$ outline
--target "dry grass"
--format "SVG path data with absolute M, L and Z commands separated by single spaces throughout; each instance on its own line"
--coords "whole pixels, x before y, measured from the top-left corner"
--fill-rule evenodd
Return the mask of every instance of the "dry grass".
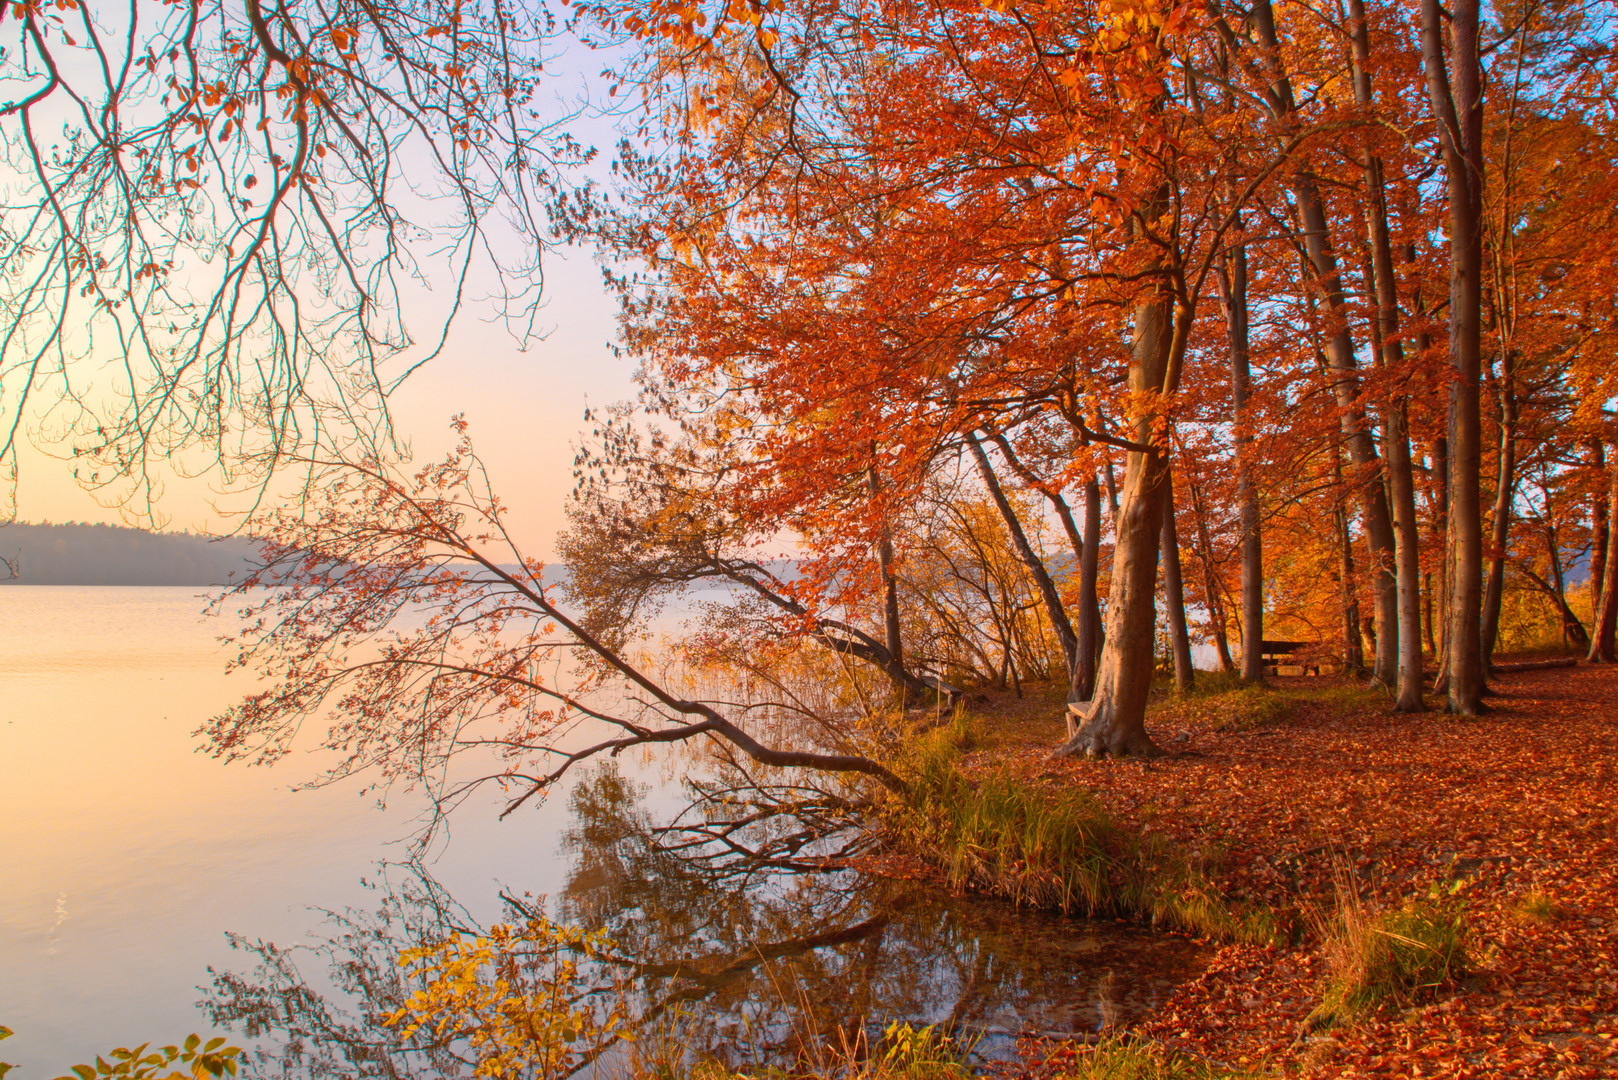
M 1467 930 L 1457 908 L 1436 896 L 1409 903 L 1395 911 L 1377 911 L 1369 907 L 1342 872 L 1337 876 L 1335 909 L 1330 915 L 1316 914 L 1313 919 L 1321 941 L 1329 979 L 1321 1002 L 1305 1023 L 1312 1031 L 1348 1022 L 1388 1005 L 1403 1005 L 1466 976 L 1471 965 Z

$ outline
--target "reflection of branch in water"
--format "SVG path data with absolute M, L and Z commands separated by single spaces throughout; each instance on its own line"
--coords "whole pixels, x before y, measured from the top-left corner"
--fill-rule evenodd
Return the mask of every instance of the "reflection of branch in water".
M 850 873 L 781 872 L 769 862 L 812 864 L 833 849 L 798 843 L 808 817 L 840 824 L 845 809 L 806 791 L 746 797 L 740 788 L 711 788 L 671 824 L 657 824 L 645 809 L 646 786 L 603 768 L 573 792 L 574 821 L 564 840 L 575 861 L 550 915 L 607 934 L 614 943 L 605 955 L 584 966 L 579 991 L 624 993 L 632 1029 L 678 1026 L 680 1043 L 695 1055 L 733 1058 L 740 1042 L 753 1046 L 753 1065 L 787 1061 L 804 1033 L 846 1032 L 869 1022 L 943 1023 L 1008 1044 L 1018 1025 L 1060 1037 L 1138 1015 L 1167 986 L 1195 972 L 1189 944 L 972 901 L 946 901 Z M 378 913 L 329 913 L 329 940 L 292 950 L 237 937 L 234 944 L 259 960 L 249 974 L 216 973 L 205 1004 L 217 1023 L 274 1041 L 260 1056 L 261 1072 L 314 1079 L 438 1077 L 465 1070 L 465 1047 L 431 1042 L 428 1030 L 407 1041 L 383 1022 L 416 988 L 395 964 L 400 951 L 480 927 L 418 867 L 409 880 L 389 886 Z M 534 901 L 505 890 L 508 921 L 544 913 Z M 734 846 L 703 847 L 704 835 L 741 836 Z M 306 955 L 323 960 L 327 973 L 298 970 Z M 1097 973 L 1116 968 L 1122 975 L 1097 981 Z

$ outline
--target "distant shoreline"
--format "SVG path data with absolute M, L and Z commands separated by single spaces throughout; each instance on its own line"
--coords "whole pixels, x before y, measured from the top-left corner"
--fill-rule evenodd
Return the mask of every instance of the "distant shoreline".
M 173 586 L 218 587 L 240 579 L 257 563 L 258 543 L 239 537 L 216 538 L 186 533 L 164 533 L 131 527 L 81 523 L 47 524 L 14 523 L 0 528 L 0 586 Z

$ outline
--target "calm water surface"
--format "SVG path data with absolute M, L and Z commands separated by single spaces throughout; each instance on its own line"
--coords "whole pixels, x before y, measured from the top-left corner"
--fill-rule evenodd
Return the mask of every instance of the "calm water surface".
M 365 924 L 389 949 L 440 926 L 451 907 L 460 926 L 510 917 L 505 895 L 547 897 L 552 914 L 607 927 L 637 967 L 640 1012 L 690 1017 L 710 1049 L 723 1053 L 747 1042 L 786 1048 L 794 1031 L 869 1021 L 957 1022 L 979 1032 L 1089 1031 L 1104 1020 L 1150 1008 L 1167 987 L 1198 972 L 1200 959 L 1184 942 L 912 892 L 849 875 L 714 874 L 658 850 L 647 832 L 686 800 L 668 757 L 620 761 L 616 769 L 582 775 L 547 801 L 499 822 L 494 794 L 458 809 L 448 834 L 414 868 L 401 866 L 422 823 L 423 802 L 406 794 L 362 794 L 358 783 L 293 791 L 318 773 L 319 758 L 295 755 L 271 769 L 225 766 L 198 752 L 193 730 L 252 686 L 243 676 L 225 676 L 219 620 L 205 617 L 195 589 L 0 587 L 0 1021 L 18 1033 L 0 1048 L 22 1079 L 53 1076 L 105 1049 L 233 1024 L 235 1039 L 277 1053 L 286 1016 L 249 1015 L 252 994 L 289 977 L 266 959 L 269 943 L 302 947 L 295 977 L 361 1018 L 367 1003 L 345 1000 L 341 964 L 385 963 L 387 949 L 365 958 L 344 952 L 345 933 Z M 265 1029 L 247 1038 L 249 1020 Z

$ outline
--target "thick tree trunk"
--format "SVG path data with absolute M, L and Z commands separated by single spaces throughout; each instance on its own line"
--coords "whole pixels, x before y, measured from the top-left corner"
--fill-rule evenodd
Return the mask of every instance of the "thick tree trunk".
M 1141 448 L 1128 451 L 1113 557 L 1104 646 L 1094 694 L 1087 705 L 1069 708 L 1067 741 L 1057 750 L 1057 755 L 1153 755 L 1160 752 L 1145 731 L 1144 719 L 1153 669 L 1157 564 L 1164 500 L 1161 490 L 1169 462 L 1154 441 L 1154 411 L 1143 411 L 1133 422 L 1132 438 Z M 1172 307 L 1166 281 L 1135 308 L 1129 382 L 1132 400 L 1149 402 L 1177 391 L 1179 365 L 1190 328 L 1191 312 L 1183 307 Z
M 1600 595 L 1593 622 L 1588 660 L 1593 663 L 1618 661 L 1618 654 L 1615 650 L 1615 632 L 1618 628 L 1618 529 L 1609 526 Z M 1618 462 L 1614 462 L 1610 472 L 1610 486 L 1608 498 L 1609 522 L 1618 521 Z
M 1262 658 L 1263 616 L 1263 562 L 1261 522 L 1257 491 L 1252 476 L 1251 445 L 1252 438 L 1248 287 L 1246 248 L 1239 245 L 1219 258 L 1216 280 L 1225 316 L 1229 348 L 1238 514 L 1241 542 L 1241 681 L 1257 684 L 1265 679 Z
M 1169 628 L 1169 638 L 1177 691 L 1186 692 L 1194 687 L 1194 669 L 1192 661 L 1184 599 L 1183 575 L 1178 542 L 1172 471 L 1171 467 L 1165 470 L 1162 486 L 1164 509 L 1161 530 L 1161 544 L 1165 598 Z
M 965 437 L 984 483 L 1001 515 L 1019 555 L 1033 578 L 1043 600 L 1062 649 L 1069 679 L 1077 664 L 1077 639 L 1052 578 L 1028 539 L 1020 521 L 1005 495 L 975 431 L 967 431 Z
M 1481 631 L 1482 595 L 1482 544 L 1480 484 L 1481 448 L 1481 286 L 1484 267 L 1482 240 L 1482 199 L 1484 180 L 1482 79 L 1479 52 L 1479 0 L 1454 0 L 1447 27 L 1451 48 L 1446 65 L 1444 12 L 1439 0 L 1422 0 L 1422 49 L 1428 89 L 1443 152 L 1450 209 L 1451 286 L 1449 316 L 1449 355 L 1450 361 L 1448 545 L 1453 563 L 1449 617 L 1447 694 L 1449 711 L 1468 716 L 1481 712 L 1484 685 Z

